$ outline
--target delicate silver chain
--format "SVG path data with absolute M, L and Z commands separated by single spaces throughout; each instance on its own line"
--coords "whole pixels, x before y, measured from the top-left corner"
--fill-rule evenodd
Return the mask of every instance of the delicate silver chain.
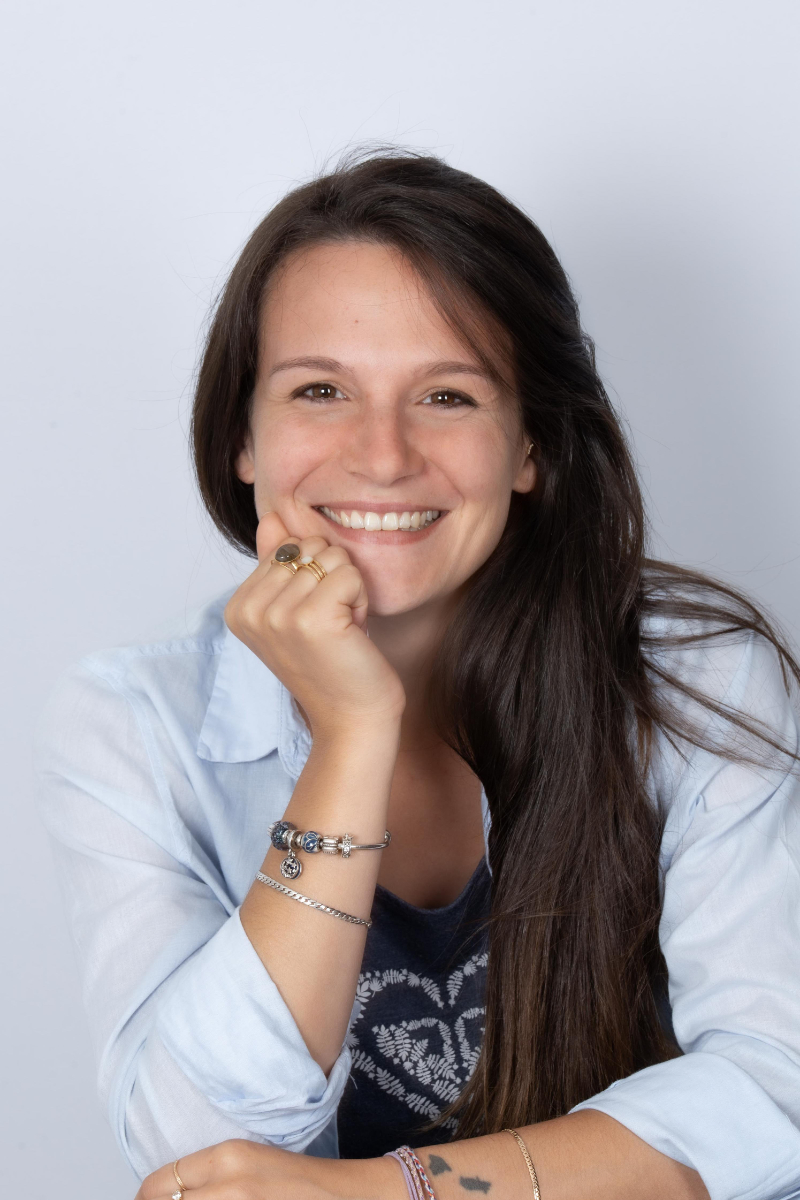
M 257 880 L 290 897 L 308 906 L 350 923 L 371 927 L 373 921 L 348 914 L 307 897 L 299 893 L 261 872 L 256 873 Z

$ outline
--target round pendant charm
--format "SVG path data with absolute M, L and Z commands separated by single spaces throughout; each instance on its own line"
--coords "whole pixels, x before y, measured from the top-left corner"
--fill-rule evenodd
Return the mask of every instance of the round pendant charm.
M 275 560 L 279 563 L 285 563 L 292 562 L 300 556 L 300 547 L 293 543 L 289 543 L 283 545 L 276 550 L 275 555 Z
M 280 863 L 280 873 L 284 878 L 292 880 L 298 878 L 302 871 L 302 865 L 298 858 L 292 853 Z
M 309 830 L 303 834 L 300 843 L 301 848 L 308 853 L 317 853 L 320 849 L 320 844 L 321 836 L 315 831 Z

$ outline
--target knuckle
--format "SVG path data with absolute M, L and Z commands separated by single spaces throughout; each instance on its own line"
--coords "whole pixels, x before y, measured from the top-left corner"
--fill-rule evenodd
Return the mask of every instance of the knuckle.
M 238 1171 L 244 1163 L 245 1159 L 242 1147 L 247 1146 L 246 1142 L 239 1139 L 233 1139 L 219 1144 L 214 1149 L 214 1168 L 228 1174 Z
M 239 622 L 239 606 L 235 596 L 229 600 L 224 609 L 223 616 L 225 623 L 232 632 L 236 632 Z
M 341 547 L 331 547 L 323 553 L 325 558 L 321 559 L 327 570 L 335 569 L 343 565 L 351 564 L 350 558 L 346 550 Z

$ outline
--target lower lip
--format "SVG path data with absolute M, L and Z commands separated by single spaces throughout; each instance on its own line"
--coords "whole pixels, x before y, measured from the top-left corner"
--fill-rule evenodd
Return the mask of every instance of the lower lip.
M 314 510 L 344 538 L 356 543 L 375 545 L 407 545 L 424 540 L 436 529 L 447 516 L 446 511 L 422 530 L 418 531 L 391 530 L 375 531 L 347 527 L 334 521 L 319 510 Z

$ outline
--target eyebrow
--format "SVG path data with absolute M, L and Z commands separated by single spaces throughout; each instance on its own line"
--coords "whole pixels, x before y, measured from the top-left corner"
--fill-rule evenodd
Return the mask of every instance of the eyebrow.
M 324 357 L 299 357 L 284 360 L 276 364 L 270 371 L 270 377 L 278 373 L 295 369 L 310 369 L 333 373 L 346 372 L 347 368 L 339 361 Z M 423 365 L 418 374 L 426 376 L 440 374 L 459 374 L 477 376 L 491 380 L 491 376 L 477 365 L 457 360 L 439 360 Z

